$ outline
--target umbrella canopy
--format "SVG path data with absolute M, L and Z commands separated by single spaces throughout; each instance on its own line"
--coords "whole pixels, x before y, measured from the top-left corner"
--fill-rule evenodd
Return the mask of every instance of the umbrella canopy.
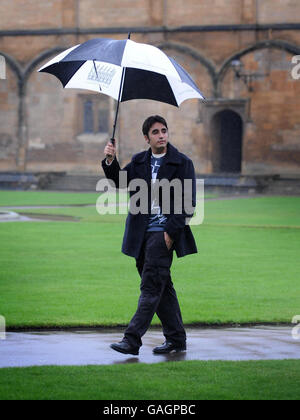
M 204 99 L 203 95 L 187 72 L 173 59 L 169 57 L 159 49 L 150 45 L 138 43 L 131 40 L 117 40 L 98 38 L 73 47 L 61 53 L 37 71 L 53 74 L 59 79 L 65 88 L 73 88 L 86 89 L 103 93 L 112 97 L 120 102 L 124 102 L 133 99 L 150 99 L 178 106 L 187 99 L 193 98 Z

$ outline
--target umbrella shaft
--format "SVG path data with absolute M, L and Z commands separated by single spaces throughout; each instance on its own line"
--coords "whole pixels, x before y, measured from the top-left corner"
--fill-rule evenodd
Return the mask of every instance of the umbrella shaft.
M 113 132 L 111 140 L 111 142 L 114 146 L 115 142 L 115 135 L 116 127 L 118 116 L 120 103 L 124 80 L 126 68 L 124 67 L 122 70 L 121 82 L 119 92 L 117 107 L 116 112 L 114 124 L 113 128 Z M 131 37 L 131 33 L 129 31 L 128 35 L 128 39 L 132 38 Z
M 111 140 L 111 143 L 114 145 L 115 134 L 117 122 L 119 110 L 121 98 L 123 87 L 124 80 L 126 68 L 124 67 L 122 70 L 121 82 L 120 86 L 118 99 L 115 118 L 113 129 L 113 132 Z

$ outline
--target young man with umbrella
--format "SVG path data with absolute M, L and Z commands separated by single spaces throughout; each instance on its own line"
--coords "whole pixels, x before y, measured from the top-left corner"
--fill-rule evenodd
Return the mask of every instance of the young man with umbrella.
M 191 160 L 187 156 L 180 152 L 170 143 L 167 122 L 161 116 L 150 116 L 143 124 L 143 135 L 150 148 L 146 151 L 134 155 L 130 163 L 122 170 L 116 158 L 116 148 L 112 143 L 108 143 L 104 150 L 105 158 L 102 162 L 102 166 L 107 178 L 113 181 L 115 186 L 119 189 L 120 171 L 126 171 L 128 185 L 133 179 L 141 179 L 147 183 L 148 189 L 146 200 L 150 197 L 148 209 L 148 213 L 128 214 L 122 248 L 122 252 L 136 259 L 136 267 L 141 277 L 140 296 L 137 310 L 126 330 L 122 342 L 111 344 L 111 348 L 121 353 L 137 355 L 142 344 L 142 337 L 150 326 L 153 316 L 157 314 L 162 324 L 165 343 L 161 346 L 154 348 L 153 352 L 157 354 L 165 354 L 174 351 L 186 351 L 186 335 L 182 320 L 181 313 L 175 290 L 172 283 L 170 270 L 173 258 L 173 250 L 180 257 L 197 252 L 195 241 L 187 220 L 192 217 L 196 202 L 196 186 L 194 166 Z M 175 189 L 168 188 L 169 211 L 163 213 L 162 196 L 158 194 L 153 196 L 149 194 L 156 180 L 179 181 L 181 186 L 180 192 L 181 198 L 181 211 L 178 211 Z M 186 211 L 185 201 L 189 197 L 192 204 Z M 185 180 L 189 180 L 191 188 L 187 188 Z

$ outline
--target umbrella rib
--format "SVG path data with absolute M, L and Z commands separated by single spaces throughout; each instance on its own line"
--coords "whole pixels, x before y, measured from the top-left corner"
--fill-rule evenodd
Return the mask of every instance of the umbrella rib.
M 95 63 L 95 60 L 93 60 L 94 67 L 97 79 L 99 83 L 99 85 L 100 93 L 102 91 L 99 78 L 97 70 Z

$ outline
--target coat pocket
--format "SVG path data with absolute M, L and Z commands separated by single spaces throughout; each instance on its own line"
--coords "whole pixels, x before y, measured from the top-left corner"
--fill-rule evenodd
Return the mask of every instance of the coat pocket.
M 170 252 L 171 251 L 173 246 L 169 249 L 167 246 L 165 239 L 164 232 L 165 231 L 163 231 L 161 236 L 163 244 L 164 244 L 164 248 L 168 251 L 166 252 Z

